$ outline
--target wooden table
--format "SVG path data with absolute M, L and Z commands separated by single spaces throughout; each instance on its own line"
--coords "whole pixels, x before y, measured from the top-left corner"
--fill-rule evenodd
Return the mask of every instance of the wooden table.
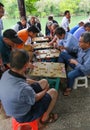
M 53 85 L 54 84 L 55 89 L 58 90 L 59 89 L 60 79 L 61 78 L 66 78 L 66 76 L 65 67 L 63 63 L 59 63 L 49 62 L 37 62 L 34 64 L 38 67 L 35 67 L 31 72 L 30 71 L 28 75 L 38 77 L 45 77 L 48 81 L 50 85 Z
M 32 39 L 32 42 L 46 42 L 50 40 L 48 38 L 40 37 L 36 37 Z
M 49 58 L 55 59 L 55 58 L 59 57 L 60 51 L 56 49 L 47 49 L 43 50 L 39 50 L 35 51 L 36 53 L 36 58 L 39 60 L 45 59 L 46 60 Z
M 39 43 L 33 44 L 34 50 L 38 50 L 45 49 L 53 48 L 54 47 L 48 44 L 50 43 L 46 42 L 41 42 L 43 43 Z

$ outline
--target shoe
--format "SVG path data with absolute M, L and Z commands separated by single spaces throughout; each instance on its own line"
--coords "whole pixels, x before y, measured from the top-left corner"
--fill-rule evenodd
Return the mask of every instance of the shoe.
M 50 113 L 50 114 L 47 120 L 44 121 L 43 122 L 41 117 L 40 122 L 42 124 L 53 123 L 59 118 L 58 115 L 59 114 Z
M 63 95 L 65 96 L 69 96 L 71 92 L 71 88 L 67 88 L 64 92 Z

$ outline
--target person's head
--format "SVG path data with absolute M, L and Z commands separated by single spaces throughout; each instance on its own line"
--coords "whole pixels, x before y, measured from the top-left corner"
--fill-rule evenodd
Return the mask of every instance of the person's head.
M 25 17 L 23 15 L 20 19 L 21 24 L 24 26 L 25 26 L 27 21 Z
M 57 27 L 55 31 L 55 35 L 59 38 L 57 39 L 63 39 L 64 38 L 66 33 L 63 27 Z
M 71 11 L 67 10 L 64 12 L 64 16 L 70 20 L 71 17 L 70 12 Z
M 88 49 L 89 47 L 90 49 L 90 32 L 89 32 L 85 31 L 87 32 L 82 33 L 79 39 L 79 46 L 84 50 Z
M 40 32 L 39 28 L 34 25 L 31 26 L 27 29 L 28 33 L 28 35 L 32 38 L 36 37 L 36 35 Z
M 53 23 L 54 22 L 51 21 L 47 22 L 47 26 L 50 31 L 51 29 L 51 27 Z
M 48 20 L 51 21 L 53 21 L 53 16 L 51 14 L 49 17 L 48 15 Z
M 85 31 L 89 31 L 90 33 L 90 22 L 88 22 L 84 24 Z
M 84 22 L 82 21 L 81 21 L 77 24 L 79 24 L 79 27 L 84 26 Z
M 36 21 L 36 17 L 35 16 L 31 16 L 30 21 L 31 25 L 35 25 Z
M 11 69 L 17 70 L 19 71 L 23 70 L 21 71 L 26 72 L 27 68 L 28 70 L 29 62 L 29 53 L 26 51 L 22 49 L 16 49 L 12 51 L 10 55 L 10 65 Z
M 0 1 L 0 17 L 1 19 L 3 15 L 4 17 L 4 6 Z
M 3 41 L 8 45 L 12 47 L 14 47 L 19 44 L 22 44 L 23 42 L 18 36 L 16 32 L 12 29 L 8 29 L 4 31 L 3 34 Z
M 56 28 L 60 27 L 59 26 L 57 23 L 53 23 L 51 27 L 52 32 L 55 33 Z

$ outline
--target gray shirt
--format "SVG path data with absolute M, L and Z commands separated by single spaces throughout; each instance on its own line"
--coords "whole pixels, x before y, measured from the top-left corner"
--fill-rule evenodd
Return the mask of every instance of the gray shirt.
M 35 102 L 35 93 L 31 86 L 30 85 L 26 83 L 26 79 L 22 76 L 9 70 L 5 72 L 4 73 L 1 79 L 0 84 L 0 99 L 2 103 L 6 113 L 8 116 L 12 116 L 16 118 L 24 115 L 28 113 L 29 110 L 30 112 L 31 107 Z

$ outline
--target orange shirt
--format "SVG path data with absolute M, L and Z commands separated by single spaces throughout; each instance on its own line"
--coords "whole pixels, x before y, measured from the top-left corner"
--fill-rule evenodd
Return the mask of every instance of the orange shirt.
M 23 29 L 19 31 L 17 32 L 19 33 L 17 33 L 19 37 L 23 40 L 24 43 L 26 42 L 28 38 L 28 33 L 27 29 Z M 20 46 L 19 44 L 17 48 L 23 48 L 23 46 L 24 44 L 21 44 Z

